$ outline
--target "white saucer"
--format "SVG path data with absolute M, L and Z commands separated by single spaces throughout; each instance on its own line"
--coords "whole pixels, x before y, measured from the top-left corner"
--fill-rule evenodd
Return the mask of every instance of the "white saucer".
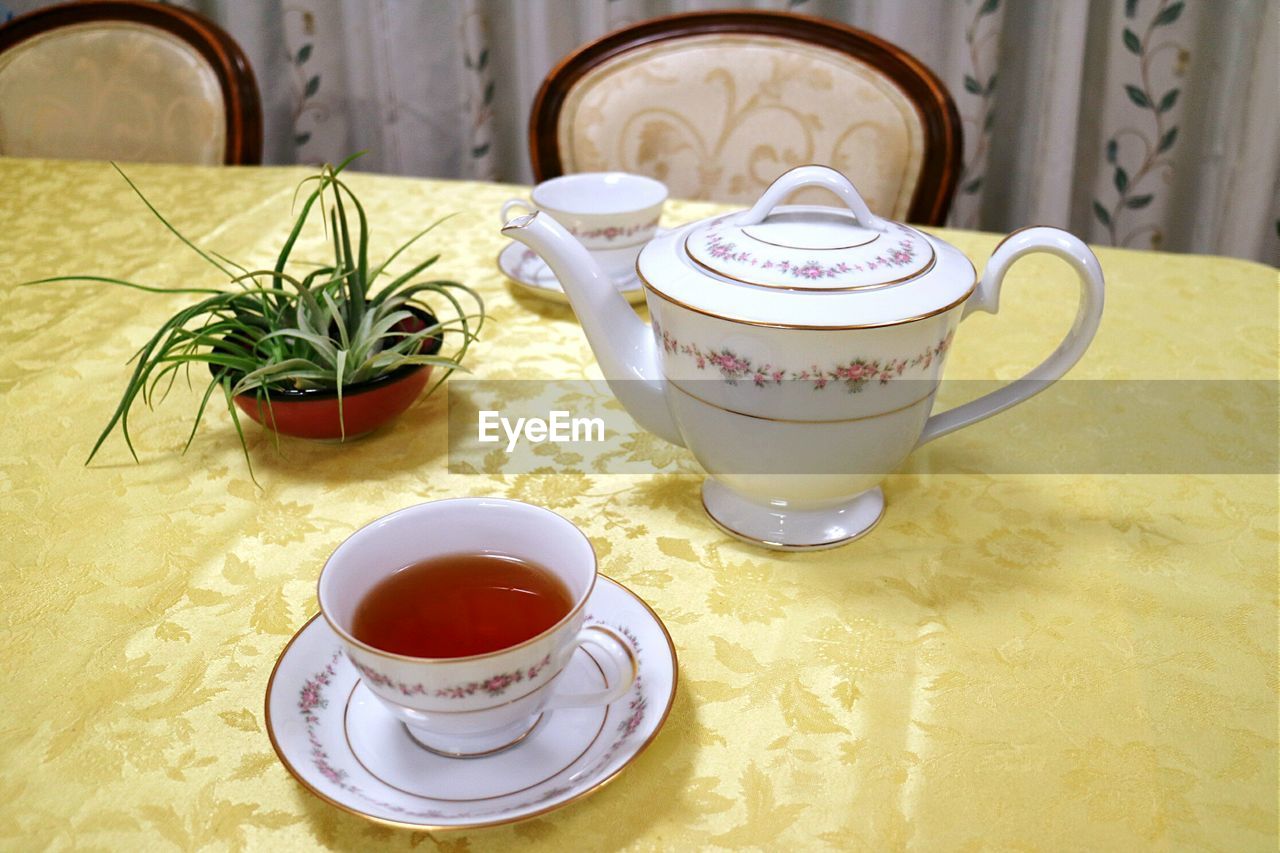
M 546 712 L 519 746 L 493 756 L 469 759 L 446 758 L 420 747 L 363 684 L 362 679 L 343 653 L 340 642 L 324 620 L 314 617 L 297 632 L 284 649 L 268 682 L 265 707 L 267 727 L 273 747 L 288 771 L 309 791 L 332 805 L 378 823 L 419 830 L 474 828 L 512 822 L 542 814 L 593 792 L 625 768 L 654 738 L 671 710 L 677 679 L 676 652 L 664 625 L 648 605 L 623 586 L 601 575 L 587 604 L 588 622 L 608 625 L 632 642 L 640 666 L 632 692 L 609 706 Z M 607 686 L 605 672 L 588 650 L 579 648 L 562 674 L 563 690 L 584 691 Z
M 523 291 L 560 303 L 567 303 L 568 299 L 556 276 L 536 253 L 522 244 L 513 241 L 500 252 L 497 262 L 502 273 Z M 634 271 L 626 280 L 617 282 L 618 289 L 631 304 L 639 304 L 645 300 L 644 289 Z M 665 233 L 665 229 L 659 229 L 657 235 Z

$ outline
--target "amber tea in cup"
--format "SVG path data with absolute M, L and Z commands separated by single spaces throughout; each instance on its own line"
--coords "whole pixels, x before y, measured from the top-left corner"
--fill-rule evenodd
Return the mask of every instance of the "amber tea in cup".
M 317 588 L 321 611 L 351 664 L 361 673 L 361 683 L 422 747 L 452 757 L 479 757 L 522 743 L 545 714 L 560 709 L 609 705 L 627 694 L 636 680 L 637 660 L 628 638 L 597 622 L 588 623 L 587 605 L 597 578 L 596 555 L 586 535 L 568 520 L 544 508 L 497 498 L 455 498 L 416 505 L 377 519 L 349 536 L 326 561 Z M 579 693 L 561 689 L 560 675 L 574 655 L 586 646 L 601 665 L 602 688 Z
M 573 606 L 573 595 L 551 570 L 535 562 L 505 554 L 484 552 L 435 556 L 415 562 L 385 577 L 369 590 L 353 612 L 352 634 L 359 640 L 383 651 L 421 658 L 456 658 L 483 654 L 514 646 L 541 634 L 564 618 Z

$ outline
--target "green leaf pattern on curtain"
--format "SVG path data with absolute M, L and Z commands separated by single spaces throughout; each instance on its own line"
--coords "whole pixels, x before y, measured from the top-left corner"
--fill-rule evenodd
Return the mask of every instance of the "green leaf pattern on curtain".
M 466 153 L 470 160 L 468 177 L 490 179 L 497 178 L 493 148 L 493 106 L 497 84 L 492 71 L 491 52 L 486 19 L 473 0 L 466 0 L 460 22 L 460 43 L 463 57 L 468 135 Z
M 969 60 L 963 78 L 963 88 L 968 98 L 955 94 L 961 114 L 965 137 L 964 165 L 950 220 L 951 225 L 969 228 L 979 227 L 981 193 L 986 167 L 991 128 L 996 117 L 994 96 L 997 82 L 995 67 L 1001 25 L 999 0 L 966 0 L 966 6 L 973 9 L 963 35 Z
M 1280 0 L 1064 0 L 1054 3 L 1014 3 L 997 0 L 737 0 L 733 4 L 700 0 L 434 0 L 427 2 L 376 0 L 170 0 L 213 18 L 244 46 L 263 90 L 267 162 L 321 162 L 367 147 L 363 168 L 394 173 L 529 181 L 526 115 L 541 77 L 567 52 L 616 28 L 660 15 L 731 5 L 825 17 L 869 31 L 911 52 L 940 76 L 954 96 L 966 132 L 963 168 L 949 223 L 956 226 L 1002 232 L 1033 221 L 1068 226 L 1093 242 L 1135 247 L 1233 254 L 1280 262 L 1278 142 L 1266 107 L 1280 100 L 1273 47 Z M 1193 228 L 1177 212 L 1192 197 L 1213 203 Z M 58 0 L 0 0 L 0 9 L 22 13 Z
M 1180 18 L 1186 4 L 1181 0 L 1161 0 L 1153 6 L 1137 0 L 1126 0 L 1125 22 L 1119 35 L 1137 80 L 1121 84 L 1130 104 L 1131 122 L 1111 132 L 1102 152 L 1111 170 L 1113 192 L 1094 199 L 1091 210 L 1113 245 L 1160 248 L 1164 235 L 1158 219 L 1146 217 L 1140 212 L 1149 207 L 1170 178 L 1175 167 L 1171 153 L 1179 138 L 1173 114 L 1181 91 L 1177 83 L 1160 81 L 1180 77 L 1191 58 L 1190 50 L 1166 29 Z M 1145 22 L 1140 17 L 1145 5 L 1151 8 Z
M 319 62 L 314 57 L 318 33 L 317 19 L 313 10 L 296 6 L 287 6 L 282 10 L 286 20 L 282 35 L 285 40 L 284 49 L 290 59 L 290 91 L 292 144 L 298 162 L 319 163 L 330 158 L 325 154 L 315 154 L 310 146 L 318 124 L 322 124 L 328 119 L 330 110 L 325 98 L 321 93 L 322 75 L 319 70 Z
M 315 98 L 319 91 L 321 77 L 317 74 L 307 76 L 305 67 L 314 47 L 313 43 L 309 42 L 298 49 L 293 65 L 300 71 L 300 77 L 305 77 L 306 81 L 302 88 L 302 93 L 297 102 L 294 121 L 294 144 L 299 148 L 303 147 L 311 138 L 310 131 L 299 128 L 299 122 L 307 110 L 307 100 Z

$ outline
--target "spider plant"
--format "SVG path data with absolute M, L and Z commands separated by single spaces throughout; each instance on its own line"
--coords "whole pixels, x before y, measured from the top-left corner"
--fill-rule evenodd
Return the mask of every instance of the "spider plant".
M 155 287 L 109 277 L 89 275 L 57 276 L 26 283 L 97 282 L 152 293 L 186 293 L 200 298 L 168 318 L 130 360 L 134 367 L 118 405 L 85 461 L 90 462 L 117 425 L 133 457 L 138 460 L 129 432 L 129 415 L 140 398 L 149 409 L 167 396 L 180 372 L 191 387 L 191 365 L 206 364 L 210 372 L 183 453 L 191 446 L 211 397 L 221 390 L 252 476 L 252 466 L 234 397 L 251 393 L 270 413 L 272 391 L 313 388 L 335 389 L 341 422 L 343 389 L 381 376 L 406 365 L 438 365 L 444 370 L 428 392 L 434 391 L 453 370 L 457 370 L 485 320 L 482 300 L 471 288 L 450 279 L 419 280 L 440 256 L 435 253 L 394 275 L 387 268 L 443 219 L 425 227 L 379 263 L 369 262 L 369 222 L 363 205 L 340 176 L 358 153 L 336 166 L 326 165 L 299 185 L 293 204 L 303 190 L 310 190 L 271 269 L 251 269 L 194 244 L 163 216 L 121 168 L 112 164 L 139 198 L 167 229 L 227 279 L 218 287 Z M 297 239 L 314 212 L 318 212 L 333 251 L 332 261 L 307 264 L 291 259 Z M 414 317 L 415 307 L 437 317 L 424 298 L 429 295 L 449 303 L 451 318 L 412 332 L 400 325 Z M 457 349 L 449 356 L 421 353 L 425 341 L 447 335 L 456 337 Z

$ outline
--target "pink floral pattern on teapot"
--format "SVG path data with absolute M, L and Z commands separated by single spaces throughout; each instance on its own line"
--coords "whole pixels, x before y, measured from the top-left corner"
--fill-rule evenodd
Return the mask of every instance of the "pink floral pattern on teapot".
M 747 265 L 765 270 L 776 270 L 799 279 L 812 280 L 837 277 L 845 273 L 869 271 L 889 267 L 909 266 L 916 257 L 915 245 L 908 239 L 904 239 L 887 252 L 868 260 L 865 264 L 841 262 L 827 265 L 811 258 L 798 263 L 785 259 L 777 261 L 767 259 L 761 260 L 750 251 L 738 250 L 736 242 L 728 241 L 716 230 L 709 230 L 706 234 L 706 247 L 710 255 L 720 260 Z
M 954 333 L 950 332 L 935 344 L 911 356 L 884 360 L 859 356 L 828 367 L 815 365 L 799 370 L 755 362 L 749 357 L 742 356 L 727 347 L 709 348 L 693 343 L 682 343 L 655 321 L 653 325 L 655 335 L 667 354 L 692 356 L 697 370 L 718 370 L 726 383 L 736 384 L 740 381 L 749 381 L 756 387 L 781 384 L 786 379 L 812 382 L 814 390 L 821 390 L 835 383 L 852 393 L 860 392 L 871 382 L 884 385 L 913 368 L 927 369 L 949 349 Z

